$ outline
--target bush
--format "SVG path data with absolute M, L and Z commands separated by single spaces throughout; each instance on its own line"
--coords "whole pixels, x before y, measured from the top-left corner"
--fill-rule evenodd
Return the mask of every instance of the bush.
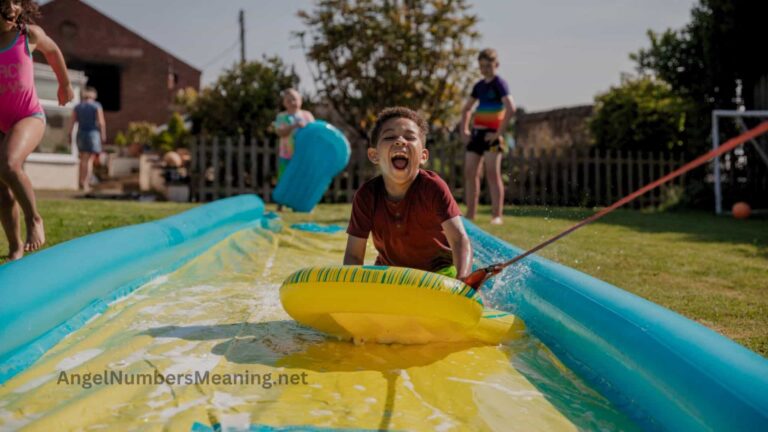
M 185 127 L 183 117 L 178 113 L 173 113 L 164 131 L 157 133 L 157 126 L 148 122 L 131 122 L 125 132 L 121 131 L 116 135 L 115 142 L 118 146 L 124 146 L 132 144 L 139 144 L 144 148 L 150 148 L 164 152 L 171 151 L 183 146 L 185 140 L 189 134 Z
M 136 143 L 145 146 L 151 146 L 155 133 L 156 125 L 148 122 L 130 122 L 128 128 L 125 133 L 126 140 L 130 144 Z
M 595 113 L 588 124 L 596 146 L 606 149 L 641 151 L 659 151 L 682 150 L 686 148 L 686 139 L 687 113 L 691 105 L 682 98 L 674 94 L 670 86 L 662 81 L 648 77 L 642 77 L 637 79 L 628 80 L 595 98 Z
M 119 131 L 116 135 L 114 139 L 114 144 L 118 146 L 119 147 L 124 147 L 128 145 L 128 139 L 127 139 L 125 134 L 121 131 Z
M 277 57 L 265 57 L 260 61 L 253 61 L 234 66 L 223 73 L 213 85 L 204 89 L 201 93 L 193 97 L 188 94 L 178 96 L 177 100 L 188 104 L 192 118 L 204 132 L 211 134 L 234 136 L 241 135 L 264 135 L 282 106 L 281 90 L 291 87 L 296 87 L 299 81 L 298 76 Z M 310 110 L 308 102 L 305 97 L 304 108 Z

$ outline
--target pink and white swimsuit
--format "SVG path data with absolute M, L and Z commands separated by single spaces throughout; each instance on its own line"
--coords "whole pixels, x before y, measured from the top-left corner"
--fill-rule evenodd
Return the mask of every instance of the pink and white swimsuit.
M 0 132 L 7 133 L 18 121 L 31 116 L 44 118 L 44 112 L 37 96 L 34 80 L 34 69 L 32 57 L 29 48 L 27 32 L 19 30 L 13 42 L 8 46 L 0 47 Z

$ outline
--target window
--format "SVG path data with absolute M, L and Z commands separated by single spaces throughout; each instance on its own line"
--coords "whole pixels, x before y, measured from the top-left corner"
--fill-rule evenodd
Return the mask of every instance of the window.
M 119 65 L 72 61 L 67 65 L 73 69 L 82 70 L 88 78 L 87 85 L 96 88 L 98 95 L 98 100 L 102 105 L 105 111 L 120 111 L 121 107 L 121 73 Z
M 79 30 L 77 24 L 71 21 L 67 20 L 60 24 L 59 30 L 64 39 L 70 40 L 74 39 L 78 34 Z

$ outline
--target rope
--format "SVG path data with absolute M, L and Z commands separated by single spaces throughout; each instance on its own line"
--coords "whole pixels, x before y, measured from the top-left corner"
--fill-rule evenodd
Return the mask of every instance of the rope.
M 617 201 L 608 207 L 604 208 L 593 215 L 577 223 L 569 228 L 508 261 L 496 264 L 477 270 L 465 278 L 464 282 L 477 289 L 485 281 L 505 268 L 519 261 L 567 235 L 581 227 L 590 223 L 604 216 L 636 198 L 657 187 L 703 164 L 768 131 L 768 120 L 756 127 L 729 140 L 717 148 L 712 150 L 690 162 Z

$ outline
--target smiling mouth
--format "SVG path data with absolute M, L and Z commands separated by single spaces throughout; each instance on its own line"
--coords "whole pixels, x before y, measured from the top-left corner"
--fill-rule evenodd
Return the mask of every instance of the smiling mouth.
M 403 170 L 407 168 L 409 164 L 409 159 L 407 155 L 403 154 L 396 154 L 391 157 L 392 164 L 395 168 L 399 170 Z

